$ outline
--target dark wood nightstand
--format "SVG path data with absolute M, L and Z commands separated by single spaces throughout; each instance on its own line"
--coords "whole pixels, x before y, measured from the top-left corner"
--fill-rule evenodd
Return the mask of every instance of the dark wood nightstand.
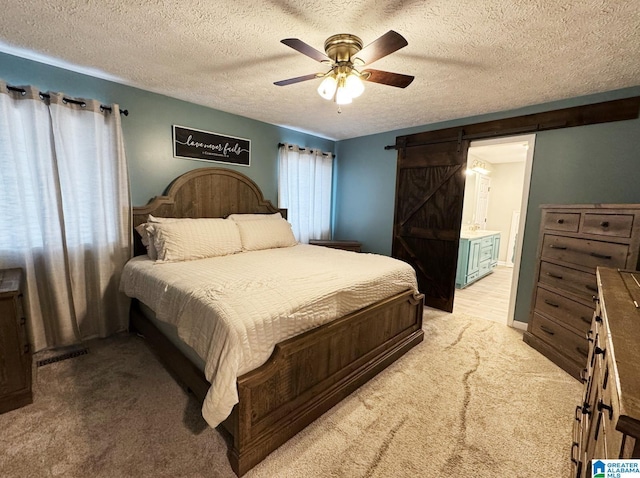
M 356 252 L 361 252 L 361 243 L 356 241 L 336 240 L 310 240 L 308 244 L 313 245 L 322 246 L 332 248 L 339 249 Z
M 26 333 L 26 321 L 21 302 L 22 296 L 20 289 L 22 274 L 22 269 L 6 269 L 0 271 L 0 414 L 32 403 L 31 375 L 32 355 Z

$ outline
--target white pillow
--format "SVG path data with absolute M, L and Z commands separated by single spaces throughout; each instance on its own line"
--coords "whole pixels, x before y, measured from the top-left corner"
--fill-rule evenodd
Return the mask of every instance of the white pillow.
M 152 236 L 150 234 L 147 230 L 148 223 L 143 223 L 135 227 L 135 229 L 141 237 L 141 243 L 146 247 L 148 257 L 153 260 L 157 260 L 157 254 L 153 240 Z
M 257 219 L 237 222 L 237 226 L 239 230 L 242 243 L 242 249 L 245 251 L 251 251 L 274 248 L 289 247 L 296 245 L 297 242 L 292 231 L 291 225 L 285 219 L 269 220 Z
M 155 217 L 150 214 L 148 215 L 147 223 L 143 223 L 135 227 L 135 229 L 141 237 L 141 242 L 145 247 L 149 258 L 155 261 L 157 258 L 157 254 L 152 233 L 153 229 L 148 227 L 152 223 L 156 223 L 178 221 L 182 219 L 176 218 L 171 218 Z
M 192 260 L 227 255 L 242 251 L 242 245 L 238 228 L 235 222 L 219 218 L 201 218 L 199 219 L 175 219 L 167 221 L 147 223 L 147 230 L 151 234 L 157 253 L 157 261 L 162 262 L 171 262 Z
M 282 216 L 280 212 L 272 214 L 232 214 L 228 216 L 228 218 L 237 222 L 257 220 L 272 219 L 282 219 Z

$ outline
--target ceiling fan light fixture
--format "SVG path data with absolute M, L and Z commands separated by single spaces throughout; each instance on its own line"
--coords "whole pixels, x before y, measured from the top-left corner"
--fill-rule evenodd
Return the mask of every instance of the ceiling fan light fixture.
M 339 105 L 344 105 L 352 103 L 352 97 L 349 90 L 346 85 L 346 82 L 344 78 L 340 78 L 337 89 L 335 97 L 335 102 Z
M 330 68 L 330 70 L 323 73 L 305 75 L 274 82 L 278 86 L 285 86 L 322 77 L 322 81 L 317 90 L 321 97 L 328 100 L 332 100 L 339 105 L 352 103 L 353 98 L 359 97 L 365 90 L 363 81 L 367 81 L 400 88 L 405 88 L 413 81 L 414 77 L 386 71 L 368 69 L 360 73 L 359 68 L 372 63 L 408 45 L 407 41 L 397 32 L 390 30 L 363 48 L 362 40 L 357 36 L 349 34 L 338 34 L 330 37 L 324 42 L 325 54 L 296 38 L 281 39 L 281 43 Z
M 332 100 L 336 92 L 337 86 L 337 81 L 334 75 L 327 75 L 323 80 L 319 86 L 317 91 L 319 95 L 323 98 L 327 100 Z
M 347 77 L 345 81 L 345 86 L 349 92 L 350 96 L 353 98 L 357 98 L 363 93 L 365 88 L 363 83 L 359 76 L 351 72 Z

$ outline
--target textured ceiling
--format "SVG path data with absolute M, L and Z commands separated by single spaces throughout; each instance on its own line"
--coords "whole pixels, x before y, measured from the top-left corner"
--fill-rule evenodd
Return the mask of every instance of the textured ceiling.
M 0 50 L 27 56 L 31 51 L 78 70 L 216 109 L 334 139 L 343 139 L 627 87 L 640 85 L 640 0 L 393 0 L 389 1 L 233 0 L 110 0 L 9 0 L 3 4 L 0 20 Z M 279 43 L 282 38 L 297 37 L 322 52 L 325 38 L 337 33 L 357 34 L 366 45 L 391 29 L 406 37 L 409 46 L 372 64 L 372 68 L 413 75 L 417 78 L 405 90 L 367 82 L 364 94 L 338 113 L 336 105 L 317 96 L 318 79 L 283 87 L 272 85 L 275 81 L 325 70 L 321 64 Z

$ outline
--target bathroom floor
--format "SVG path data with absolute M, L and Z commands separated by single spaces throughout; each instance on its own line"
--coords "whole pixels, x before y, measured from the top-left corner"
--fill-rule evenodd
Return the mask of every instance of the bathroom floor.
M 454 300 L 454 313 L 458 313 L 475 316 L 507 325 L 510 291 L 513 268 L 505 266 L 497 266 L 492 273 L 463 289 L 456 289 Z

